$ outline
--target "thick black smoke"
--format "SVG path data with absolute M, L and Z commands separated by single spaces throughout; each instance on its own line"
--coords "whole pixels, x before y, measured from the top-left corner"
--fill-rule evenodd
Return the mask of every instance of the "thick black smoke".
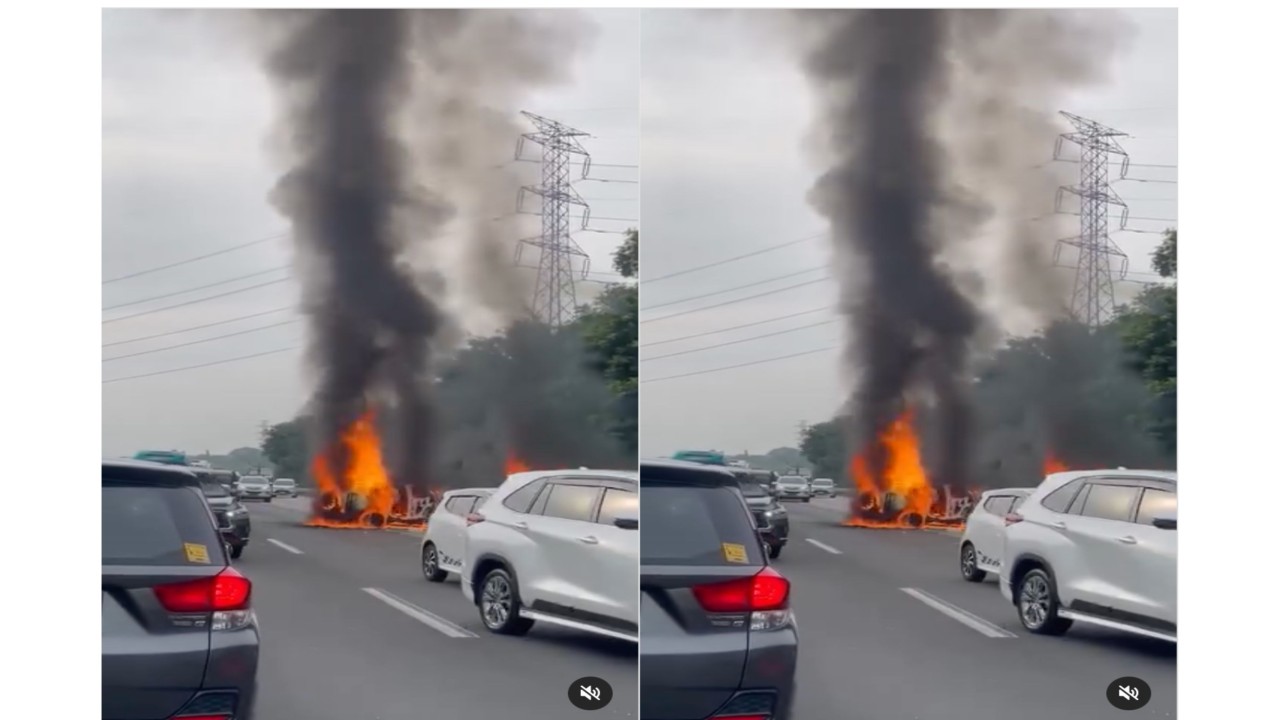
M 999 329 L 1018 322 L 1043 322 L 1061 312 L 1061 295 L 1045 252 L 1056 229 L 1049 223 L 1033 226 L 1033 214 L 1053 201 L 1056 177 L 1035 170 L 1052 151 L 1055 129 L 1050 117 L 1056 93 L 1095 76 L 1106 55 L 1104 45 L 1088 41 L 1085 18 L 1037 11 L 851 10 L 798 12 L 794 16 L 806 44 L 804 67 L 820 105 L 818 129 L 827 168 L 810 195 L 816 208 L 829 219 L 841 266 L 841 310 L 847 321 L 845 361 L 856 386 L 846 408 L 852 417 L 851 448 L 861 449 L 910 403 L 928 404 L 934 475 L 943 483 L 962 488 L 971 485 L 973 352 L 999 336 Z M 882 466 L 872 446 L 872 468 Z
M 431 407 L 430 382 L 432 340 L 445 324 L 443 313 L 405 266 L 402 257 L 411 243 L 430 238 L 450 216 L 451 208 L 414 184 L 409 148 L 396 124 L 411 91 L 412 15 L 404 11 L 311 11 L 262 14 L 265 21 L 281 23 L 279 39 L 266 64 L 271 75 L 286 95 L 285 126 L 295 164 L 274 189 L 274 203 L 292 221 L 295 238 L 309 266 L 306 276 L 306 311 L 310 318 L 311 358 L 319 373 L 313 404 L 321 444 L 334 449 L 333 469 L 346 468 L 341 444 L 333 442 L 339 431 L 369 409 L 373 389 L 385 381 L 393 391 L 400 420 L 392 435 L 416 439 L 421 452 L 403 453 L 394 474 L 402 483 L 425 484 Z
M 313 447 L 333 448 L 332 467 L 340 472 L 346 465 L 338 433 L 363 413 L 375 409 L 394 480 L 422 489 L 433 482 L 434 450 L 441 434 L 434 395 L 441 366 L 460 341 L 459 330 L 478 323 L 507 324 L 521 312 L 522 280 L 513 267 L 512 252 L 520 228 L 494 219 L 510 212 L 523 168 L 508 167 L 520 128 L 515 122 L 523 97 L 542 85 L 561 80 L 584 31 L 574 13 L 545 14 L 534 11 L 433 10 L 310 10 L 254 12 L 251 19 L 267 46 L 265 64 L 283 108 L 278 138 L 290 167 L 273 192 L 274 203 L 293 224 L 310 325 L 310 356 L 319 378 L 311 406 L 317 433 Z

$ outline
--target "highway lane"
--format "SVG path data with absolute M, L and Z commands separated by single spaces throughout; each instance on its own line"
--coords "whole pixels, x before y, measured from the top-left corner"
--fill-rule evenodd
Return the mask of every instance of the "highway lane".
M 418 568 L 418 534 L 404 531 L 346 531 L 302 527 L 306 501 L 281 499 L 270 504 L 248 503 L 254 524 L 251 544 L 235 566 L 254 581 L 254 601 L 263 636 L 257 720 L 420 720 L 426 716 L 456 720 L 491 720 L 502 717 L 560 720 L 585 713 L 568 704 L 569 684 L 583 676 L 601 676 L 613 686 L 614 700 L 593 717 L 634 719 L 638 703 L 636 645 L 538 626 L 525 638 L 496 637 L 483 629 L 476 610 L 465 601 L 455 581 L 439 584 L 426 583 Z
M 1011 605 L 1003 600 L 993 578 L 979 585 L 962 581 L 957 567 L 958 535 L 946 532 L 870 530 L 840 527 L 841 503 L 821 500 L 808 504 L 788 503 L 792 539 L 775 567 L 792 581 L 801 646 L 796 720 L 879 720 L 903 718 L 918 720 L 1073 720 L 1114 716 L 1176 718 L 1176 646 L 1078 625 L 1061 638 L 1032 636 L 1021 627 Z M 1135 712 L 1116 710 L 1103 699 L 1107 684 L 1121 676 L 1137 676 L 1151 684 L 1150 704 Z

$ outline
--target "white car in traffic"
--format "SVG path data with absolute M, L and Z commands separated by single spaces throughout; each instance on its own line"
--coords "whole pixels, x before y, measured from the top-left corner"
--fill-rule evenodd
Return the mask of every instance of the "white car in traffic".
M 1004 535 L 1010 514 L 1017 510 L 1032 490 L 1026 487 L 986 490 L 979 498 L 966 521 L 960 544 L 960 566 L 962 578 L 970 582 L 982 582 L 989 573 L 999 574 L 1004 547 Z
M 477 606 L 482 622 L 490 632 L 522 636 L 537 621 L 631 641 L 638 641 L 639 590 L 638 473 L 583 469 L 524 472 L 511 475 L 484 504 L 479 507 L 465 529 L 464 557 L 460 572 L 463 595 Z
M 776 483 L 778 499 L 798 499 L 808 503 L 814 493 L 806 477 L 796 475 L 781 476 Z
M 824 496 L 829 497 L 834 496 L 835 492 L 834 483 L 833 479 L 823 478 L 813 479 L 811 486 L 811 491 L 814 496 Z
M 443 493 L 435 510 L 427 519 L 427 526 L 421 541 L 421 566 L 424 577 L 430 582 L 443 582 L 451 573 L 456 574 L 461 571 L 466 539 L 465 532 L 468 523 L 472 521 L 474 511 L 494 492 L 494 488 L 467 488 L 447 491 Z
M 1001 594 L 1014 604 L 1024 628 L 1035 634 L 1063 635 L 1074 621 L 1177 642 L 1177 476 L 1174 472 L 1118 469 L 1056 473 L 1048 476 L 1011 517 L 1012 522 L 1007 528 L 1000 579 Z

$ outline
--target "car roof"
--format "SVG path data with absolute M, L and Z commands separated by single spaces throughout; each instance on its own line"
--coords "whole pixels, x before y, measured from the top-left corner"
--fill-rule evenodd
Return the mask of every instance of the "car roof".
M 829 478 L 817 478 L 812 481 L 816 483 L 820 482 L 831 483 L 835 482 L 831 479 Z
M 985 497 L 993 495 L 1029 495 L 1034 492 L 1034 488 L 1018 487 L 1008 487 L 1004 488 L 994 488 L 983 491 L 982 496 Z
M 445 491 L 442 495 L 443 498 L 450 498 L 459 495 L 468 495 L 491 494 L 495 492 L 497 488 L 487 487 L 475 487 L 471 488 L 458 488 Z
M 642 480 L 657 481 L 669 483 L 708 486 L 718 486 L 722 485 L 736 487 L 739 480 L 732 470 L 726 466 L 710 465 L 673 459 L 662 458 L 641 461 Z
M 148 461 L 125 459 L 103 459 L 102 463 L 103 479 L 104 483 L 109 480 L 169 487 L 194 486 L 199 482 L 197 475 L 188 467 Z
M 509 475 L 507 480 L 515 480 L 523 485 L 534 480 L 549 477 L 600 477 L 624 479 L 633 481 L 637 479 L 637 473 L 632 471 L 579 468 L 567 469 L 562 469 L 527 471 Z

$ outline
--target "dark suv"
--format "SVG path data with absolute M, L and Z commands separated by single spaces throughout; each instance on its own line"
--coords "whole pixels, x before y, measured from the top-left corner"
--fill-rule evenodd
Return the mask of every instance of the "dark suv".
M 214 515 L 215 520 L 224 540 L 230 549 L 231 558 L 236 559 L 241 557 L 250 540 L 251 528 L 250 516 L 247 510 L 235 495 L 233 490 L 228 489 L 216 471 L 210 471 L 197 468 L 190 468 L 199 480 L 202 491 Z
M 769 472 L 740 469 L 735 468 L 730 471 L 738 478 L 740 489 L 753 515 L 761 538 L 768 548 L 769 558 L 774 559 L 779 557 L 789 538 L 789 518 L 786 508 L 778 501 L 769 485 Z
M 667 460 L 654 460 L 641 463 L 641 703 L 640 720 L 705 720 L 712 718 L 787 720 L 791 713 L 798 642 L 790 603 L 790 582 L 770 567 L 735 474 L 725 468 Z
M 102 712 L 103 720 L 149 720 L 187 717 L 208 720 L 251 720 L 256 690 L 260 638 L 250 603 L 251 582 L 230 566 L 223 542 L 195 474 L 190 469 L 144 462 L 104 460 L 102 464 Z

